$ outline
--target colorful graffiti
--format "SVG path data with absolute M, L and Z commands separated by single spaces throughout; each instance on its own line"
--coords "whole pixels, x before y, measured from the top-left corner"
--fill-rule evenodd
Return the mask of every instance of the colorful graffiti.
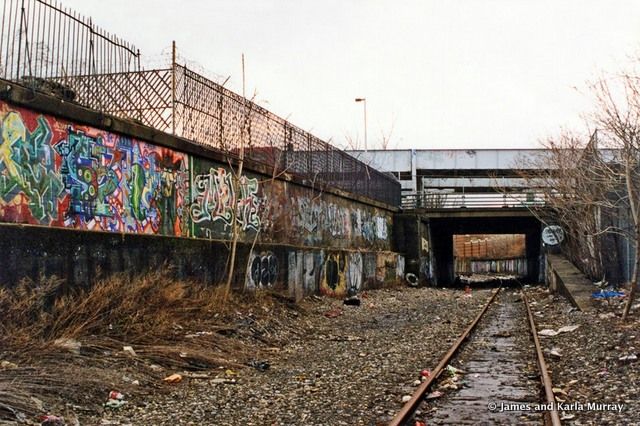
M 51 147 L 52 131 L 46 120 L 40 115 L 36 120 L 36 126 L 33 131 L 29 131 L 20 114 L 14 111 L 10 111 L 4 115 L 1 126 L 0 157 L 0 194 L 2 217 L 8 221 L 23 221 L 21 216 L 28 214 L 23 209 L 27 211 L 36 224 L 49 224 L 58 217 L 60 204 L 59 199 L 64 189 L 63 182 L 54 170 L 54 153 Z
M 314 196 L 308 188 L 277 179 L 264 186 L 257 175 L 243 175 L 236 180 L 229 168 L 211 160 L 187 154 L 122 135 L 76 124 L 22 108 L 12 107 L 0 100 L 0 221 L 119 233 L 138 233 L 213 239 L 229 239 L 234 225 L 238 225 L 241 241 L 252 241 L 257 235 L 259 242 L 321 247 L 330 246 L 338 249 L 389 250 L 388 231 L 392 218 L 390 212 L 329 194 Z M 304 265 L 304 288 L 318 287 L 325 264 L 325 258 L 307 257 L 305 253 L 301 258 Z
M 148 233 L 175 236 L 202 236 L 189 233 L 192 218 L 197 222 L 209 219 L 231 222 L 235 217 L 242 231 L 260 229 L 258 179 L 241 176 L 235 192 L 229 174 L 225 168 L 211 168 L 212 173 L 196 175 L 191 182 L 189 163 L 191 156 L 141 141 L 88 127 L 78 126 L 50 117 L 19 108 L 13 109 L 0 102 L 1 119 L 0 168 L 0 220 L 112 232 Z
M 186 155 L 158 147 L 126 137 L 92 130 L 85 131 L 68 126 L 67 138 L 55 143 L 54 148 L 62 160 L 59 172 L 69 197 L 69 202 L 65 224 L 79 228 L 118 232 L 146 233 L 168 235 L 186 235 L 186 228 L 181 213 L 184 207 L 186 191 Z

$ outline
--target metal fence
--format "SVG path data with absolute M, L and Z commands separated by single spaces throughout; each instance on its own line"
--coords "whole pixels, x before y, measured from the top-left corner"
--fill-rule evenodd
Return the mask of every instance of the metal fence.
M 544 195 L 540 193 L 530 192 L 512 192 L 503 194 L 495 192 L 471 193 L 449 192 L 414 192 L 402 194 L 402 208 L 406 210 L 417 209 L 428 209 L 483 208 L 528 208 L 541 207 L 545 205 Z
M 0 45 L 0 78 L 13 81 L 115 116 L 136 121 L 230 155 L 244 158 L 269 166 L 275 175 L 286 172 L 300 177 L 311 185 L 333 187 L 396 206 L 400 206 L 400 184 L 393 176 L 382 173 L 239 95 L 173 61 L 167 69 L 141 70 L 139 51 L 129 44 L 95 26 L 89 18 L 85 18 L 51 0 L 4 0 Z
M 140 67 L 140 55 L 138 50 L 128 43 L 94 25 L 90 18 L 86 18 L 69 9 L 63 7 L 58 2 L 49 0 L 2 0 L 2 21 L 0 25 L 0 77 L 9 80 L 63 97 L 68 100 L 74 100 L 76 94 L 66 85 L 69 79 L 104 74 L 139 71 Z M 92 81 L 96 89 L 99 93 L 100 81 Z M 100 103 L 100 99 L 96 96 L 95 102 Z
M 254 103 L 231 91 L 180 65 L 174 64 L 173 70 L 175 85 L 173 104 L 173 132 L 197 143 L 238 155 L 242 149 L 244 157 L 273 167 L 275 174 L 286 172 L 302 177 L 310 184 L 323 184 L 378 200 L 396 206 L 400 204 L 400 184 L 393 176 L 382 173 Z

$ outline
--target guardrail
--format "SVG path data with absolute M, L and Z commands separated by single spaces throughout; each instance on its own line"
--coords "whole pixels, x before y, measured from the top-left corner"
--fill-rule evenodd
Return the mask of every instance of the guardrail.
M 531 192 L 505 193 L 462 193 L 456 192 L 444 193 L 440 192 L 436 193 L 426 192 L 421 193 L 411 193 L 402 195 L 402 209 L 444 209 L 467 208 L 527 208 L 545 206 L 544 195 Z

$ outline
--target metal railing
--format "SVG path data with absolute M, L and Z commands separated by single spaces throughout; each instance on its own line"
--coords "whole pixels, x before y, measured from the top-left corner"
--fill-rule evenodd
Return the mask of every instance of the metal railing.
M 70 100 L 75 100 L 75 93 L 67 84 L 67 79 L 71 77 L 138 71 L 140 67 L 140 53 L 134 46 L 103 30 L 93 24 L 91 18 L 86 18 L 54 1 L 48 0 L 2 0 L 2 20 L 0 24 L 0 78 L 16 82 Z M 98 89 L 100 81 L 91 81 Z M 99 97 L 94 98 L 99 104 Z
M 391 175 L 382 173 L 239 95 L 177 63 L 174 56 L 170 68 L 141 71 L 139 51 L 129 44 L 93 25 L 92 21 L 50 0 L 4 0 L 0 44 L 0 77 L 121 118 L 130 119 L 232 156 L 245 158 L 270 167 L 274 175 L 288 173 L 299 176 L 310 185 L 333 187 L 396 206 L 400 206 L 400 183 Z
M 434 193 L 425 192 L 421 193 L 416 193 L 402 194 L 402 208 L 406 210 L 415 209 L 444 209 L 467 208 L 473 209 L 482 208 L 521 208 L 540 207 L 545 205 L 545 201 L 542 194 L 527 192 L 507 193 L 503 194 L 494 192 L 482 193 L 461 193 L 457 192 L 445 193 Z
M 178 64 L 174 64 L 175 82 L 173 129 L 176 134 L 203 145 L 238 155 L 242 149 L 245 158 L 273 167 L 274 173 L 287 172 L 301 177 L 311 184 L 321 184 L 358 194 L 396 206 L 400 205 L 400 185 L 395 177 L 378 171 L 339 149 L 325 142 L 254 103 L 233 92 Z

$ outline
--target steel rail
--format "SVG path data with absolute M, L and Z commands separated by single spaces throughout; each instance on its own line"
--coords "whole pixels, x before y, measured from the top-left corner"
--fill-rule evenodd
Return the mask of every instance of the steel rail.
M 530 326 L 536 351 L 538 365 L 541 373 L 541 379 L 544 389 L 547 402 L 552 410 L 546 411 L 546 415 L 553 426 L 560 426 L 561 424 L 560 418 L 556 406 L 556 402 L 552 387 L 552 383 L 549 375 L 544 357 L 539 340 L 535 323 L 525 292 L 523 287 L 522 292 L 522 297 L 526 307 Z
M 475 327 L 485 313 L 500 291 L 499 287 L 492 295 L 481 311 L 462 334 L 450 348 L 433 371 L 427 380 L 418 387 L 410 399 L 395 416 L 389 424 L 389 426 L 399 426 L 404 424 L 418 407 L 427 391 L 432 384 L 437 379 L 453 357 L 461 345 Z

